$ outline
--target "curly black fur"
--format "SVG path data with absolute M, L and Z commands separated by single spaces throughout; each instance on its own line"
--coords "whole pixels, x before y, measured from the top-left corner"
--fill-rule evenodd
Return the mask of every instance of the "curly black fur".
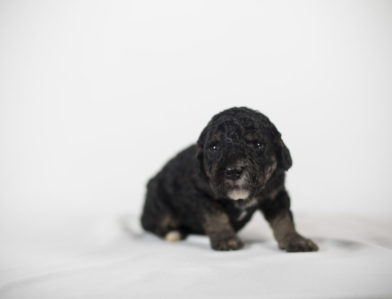
M 242 247 L 242 243 L 236 234 L 250 219 L 256 210 L 260 210 L 270 224 L 280 248 L 289 251 L 316 251 L 318 246 L 310 240 L 303 237 L 296 232 L 290 207 L 290 199 L 284 187 L 285 171 L 291 167 L 292 161 L 289 150 L 282 141 L 280 133 L 264 114 L 248 108 L 243 107 L 228 109 L 214 116 L 202 132 L 196 144 L 184 150 L 168 162 L 159 173 L 148 182 L 146 199 L 141 220 L 144 229 L 168 240 L 173 240 L 173 230 L 177 239 L 184 239 L 189 233 L 207 234 L 213 249 L 220 250 L 235 250 Z

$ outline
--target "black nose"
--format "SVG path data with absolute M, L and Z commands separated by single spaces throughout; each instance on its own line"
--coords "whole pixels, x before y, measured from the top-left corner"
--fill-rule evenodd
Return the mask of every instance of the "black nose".
M 240 178 L 243 171 L 243 169 L 242 168 L 238 168 L 228 167 L 224 170 L 224 174 L 225 178 L 232 180 L 238 180 Z

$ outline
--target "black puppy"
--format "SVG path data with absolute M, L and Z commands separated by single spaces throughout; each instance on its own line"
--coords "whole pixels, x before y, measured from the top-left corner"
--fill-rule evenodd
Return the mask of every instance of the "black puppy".
M 147 191 L 141 222 L 144 229 L 170 241 L 182 240 L 190 233 L 205 234 L 209 237 L 212 248 L 218 250 L 236 250 L 244 246 L 236 234 L 251 218 L 255 210 L 260 210 L 269 223 L 280 248 L 290 252 L 311 251 L 319 250 L 317 245 L 296 232 L 290 207 L 290 198 L 284 186 L 285 173 L 292 165 L 291 157 L 288 149 L 283 142 L 279 132 L 266 116 L 257 111 L 243 107 L 228 109 L 214 116 L 202 132 L 197 143 L 184 150 L 166 164 L 162 170 L 148 182 Z

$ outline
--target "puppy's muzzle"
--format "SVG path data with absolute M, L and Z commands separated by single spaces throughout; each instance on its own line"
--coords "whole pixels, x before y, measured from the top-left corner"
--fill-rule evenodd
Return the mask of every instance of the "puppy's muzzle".
M 248 185 L 249 174 L 244 163 L 236 163 L 238 164 L 231 165 L 225 168 L 223 173 L 228 188 L 227 197 L 233 200 L 245 199 L 249 197 L 250 193 Z
M 240 179 L 244 169 L 243 167 L 227 167 L 224 171 L 224 177 L 229 180 L 235 181 L 239 179 Z

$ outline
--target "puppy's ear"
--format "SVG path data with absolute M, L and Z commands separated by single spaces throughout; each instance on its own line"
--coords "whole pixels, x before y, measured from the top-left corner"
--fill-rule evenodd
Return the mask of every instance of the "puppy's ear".
M 198 145 L 197 144 L 196 157 L 199 167 L 200 171 L 202 174 L 205 174 L 204 164 L 203 149 Z
M 205 128 L 204 128 L 200 135 L 198 139 L 197 144 L 196 158 L 198 162 L 199 168 L 201 172 L 201 173 L 205 174 L 204 163 L 204 156 L 203 150 L 206 137 L 207 133 L 207 127 Z
M 275 142 L 277 149 L 276 154 L 278 162 L 278 167 L 279 167 L 287 171 L 292 165 L 292 159 L 289 150 L 281 138 L 282 137 L 278 137 Z
M 274 146 L 275 144 L 275 149 L 278 165 L 278 167 L 286 171 L 292 166 L 292 159 L 289 150 L 285 144 L 284 143 L 281 137 L 281 134 L 277 129 L 274 124 L 268 120 L 268 124 L 267 126 L 272 134 L 273 140 Z

